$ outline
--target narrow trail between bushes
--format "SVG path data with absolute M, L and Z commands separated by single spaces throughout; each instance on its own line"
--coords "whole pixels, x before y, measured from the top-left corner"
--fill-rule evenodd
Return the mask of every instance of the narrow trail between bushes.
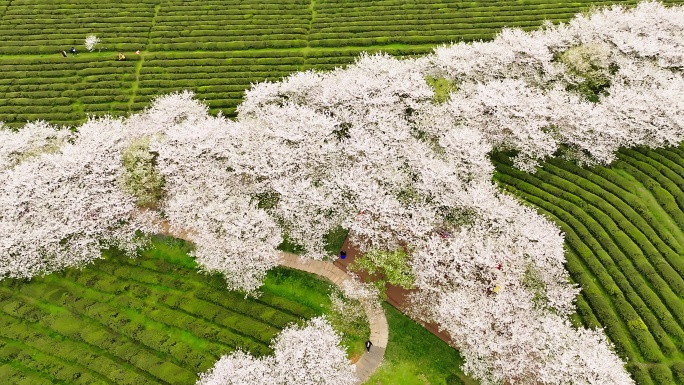
M 161 5 L 157 4 L 154 9 L 154 14 L 147 36 L 147 41 L 143 50 L 138 51 L 140 58 L 136 63 L 134 71 L 134 79 L 130 89 L 130 97 L 127 103 L 129 107 L 132 106 L 135 101 L 140 82 L 140 76 L 142 68 L 144 64 L 145 58 L 148 52 L 148 47 L 152 44 L 151 35 L 153 29 L 156 24 L 157 19 Z
M 375 308 L 370 306 L 363 306 L 368 318 L 371 332 L 370 339 L 373 345 L 369 352 L 364 352 L 357 362 L 354 364 L 357 378 L 359 379 L 359 384 L 365 382 L 375 371 L 379 367 L 383 360 L 388 341 L 388 323 L 382 307 Z M 307 272 L 318 275 L 327 279 L 339 287 L 346 280 L 351 279 L 349 275 L 335 264 L 307 259 L 300 258 L 299 256 L 291 253 L 281 252 L 281 264 L 282 266 Z

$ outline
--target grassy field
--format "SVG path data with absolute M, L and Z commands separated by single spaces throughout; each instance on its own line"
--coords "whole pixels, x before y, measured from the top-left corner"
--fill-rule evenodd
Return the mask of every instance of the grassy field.
M 156 95 L 182 89 L 192 89 L 209 104 L 213 113 L 220 111 L 231 117 L 251 83 L 282 77 L 295 71 L 312 68 L 324 70 L 350 63 L 362 51 L 384 51 L 397 56 L 411 56 L 430 52 L 435 44 L 491 38 L 501 27 L 510 26 L 533 29 L 546 19 L 555 21 L 566 20 L 591 6 L 613 3 L 606 1 L 515 0 L 511 1 L 451 2 L 431 0 L 382 0 L 370 2 L 357 0 L 229 0 L 215 1 L 179 0 L 102 0 L 97 2 L 81 0 L 0 0 L 0 90 L 0 120 L 15 127 L 31 120 L 42 119 L 58 124 L 72 125 L 82 121 L 89 115 L 120 115 L 141 110 Z M 102 38 L 102 52 L 84 53 L 83 40 L 91 32 Z M 79 55 L 64 58 L 58 53 L 76 46 Z M 118 52 L 125 52 L 128 61 L 115 61 Z M 634 4 L 634 0 L 619 3 Z
M 188 249 L 179 241 L 160 238 L 137 259 L 130 259 L 113 252 L 106 252 L 106 257 L 83 269 L 71 269 L 27 282 L 22 280 L 0 280 L 0 384 L 78 383 L 83 384 L 194 384 L 197 373 L 209 369 L 220 356 L 240 348 L 258 356 L 270 354 L 269 341 L 286 325 L 329 312 L 331 285 L 306 273 L 280 268 L 270 271 L 259 299 L 246 299 L 239 293 L 227 291 L 222 277 L 197 274 L 195 263 L 186 253 Z M 345 341 L 351 343 L 350 356 L 356 356 L 361 351 L 367 335 L 353 335 Z
M 572 277 L 583 289 L 577 303 L 576 323 L 589 327 L 605 327 L 620 356 L 628 361 L 628 368 L 640 385 L 659 385 L 684 384 L 684 150 L 680 148 L 654 150 L 642 149 L 621 151 L 617 162 L 609 167 L 581 168 L 567 161 L 555 160 L 545 164 L 534 176 L 512 169 L 508 158 L 500 154 L 495 157 L 497 164 L 496 178 L 505 189 L 524 199 L 557 223 L 566 235 L 567 267 Z
M 372 377 L 363 384 L 366 385 L 473 385 L 478 383 L 464 375 L 459 368 L 462 363 L 462 359 L 456 350 L 452 348 L 418 324 L 405 316 L 393 307 L 385 303 L 384 308 L 387 316 L 389 328 L 389 341 L 385 356 L 385 361 Z

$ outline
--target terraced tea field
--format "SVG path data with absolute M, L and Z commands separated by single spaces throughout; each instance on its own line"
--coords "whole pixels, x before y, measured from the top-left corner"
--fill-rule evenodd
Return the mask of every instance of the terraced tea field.
M 208 0 L 0 0 L 0 120 L 15 128 L 37 118 L 64 125 L 76 125 L 90 115 L 123 115 L 143 109 L 155 95 L 191 88 L 213 111 L 232 116 L 251 83 L 278 79 L 293 72 L 308 69 L 328 70 L 351 62 L 361 52 L 383 51 L 400 57 L 427 54 L 435 44 L 491 38 L 502 26 L 536 29 L 544 20 L 563 21 L 592 6 L 614 3 L 605 1 L 506 0 L 451 2 L 435 0 Z M 198 372 L 208 369 L 220 355 L 242 347 L 256 355 L 269 354 L 268 341 L 288 323 L 323 313 L 327 283 L 278 268 L 269 274 L 262 298 L 249 300 L 226 290 L 222 278 L 197 275 L 194 264 L 178 245 L 161 242 L 134 261 L 113 253 L 84 270 L 73 269 L 30 281 L 0 280 L 0 384 L 89 383 L 193 383 Z M 684 384 L 684 149 L 624 150 L 613 167 L 582 168 L 561 160 L 552 160 L 533 175 L 514 170 L 505 155 L 496 154 L 497 182 L 557 222 L 566 235 L 568 271 L 582 289 L 574 322 L 589 327 L 604 327 L 639 385 Z M 83 40 L 90 33 L 102 38 L 101 50 L 84 53 Z M 78 49 L 77 56 L 61 57 L 61 50 Z M 127 61 L 116 61 L 117 52 L 125 52 Z
M 0 384 L 50 384 L 54 383 L 105 384 L 193 384 L 198 373 L 211 367 L 220 356 L 240 348 L 258 356 L 272 353 L 268 345 L 271 339 L 288 324 L 321 314 L 331 285 L 305 273 L 278 268 L 270 271 L 263 289 L 263 295 L 257 299 L 246 299 L 240 293 L 228 291 L 222 278 L 197 273 L 194 263 L 180 243 L 157 240 L 154 248 L 146 251 L 135 260 L 110 252 L 101 260 L 81 270 L 71 269 L 27 282 L 18 280 L 0 280 Z
M 684 384 L 684 149 L 676 148 L 653 151 L 645 149 L 621 151 L 617 162 L 610 167 L 581 168 L 566 161 L 554 160 L 546 164 L 534 175 L 524 173 L 510 167 L 509 159 L 500 154 L 496 156 L 497 166 L 496 180 L 507 190 L 524 199 L 557 223 L 566 235 L 567 267 L 574 281 L 582 287 L 582 293 L 578 299 L 576 321 L 588 327 L 606 327 L 606 332 L 622 357 L 628 360 L 628 368 L 639 385 Z
M 220 111 L 231 117 L 251 83 L 278 79 L 294 71 L 312 68 L 324 70 L 350 63 L 362 51 L 384 51 L 397 56 L 412 56 L 430 52 L 434 44 L 490 38 L 503 26 L 513 26 L 529 29 L 536 28 L 546 19 L 556 21 L 565 20 L 594 4 L 608 4 L 612 2 L 535 0 L 469 2 L 452 2 L 429 0 L 383 0 L 370 2 L 354 0 L 236 0 L 218 1 L 142 0 L 104 0 L 96 2 L 83 0 L 0 0 L 0 121 L 16 127 L 30 120 L 43 119 L 59 124 L 74 125 L 84 120 L 87 115 L 120 115 L 143 109 L 153 96 L 181 89 L 192 89 L 208 103 L 213 113 Z M 95 34 L 102 39 L 102 52 L 84 53 L 83 41 L 87 34 Z M 79 55 L 63 58 L 59 53 L 74 46 Z M 124 52 L 128 59 L 123 62 L 116 62 L 117 52 Z

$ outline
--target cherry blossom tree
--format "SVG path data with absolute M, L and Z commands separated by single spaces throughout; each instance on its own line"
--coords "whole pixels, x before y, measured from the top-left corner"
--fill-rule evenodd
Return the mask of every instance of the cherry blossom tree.
M 0 226 L 2 230 L 0 254 L 0 276 L 28 278 L 72 266 L 78 266 L 100 257 L 100 249 L 114 245 L 131 254 L 142 245 L 142 239 L 136 236 L 137 231 L 155 231 L 148 213 L 136 214 L 134 199 L 120 190 L 116 181 L 121 168 L 120 143 L 125 134 L 120 128 L 120 123 L 106 119 L 88 122 L 81 127 L 79 135 L 73 135 L 65 130 L 57 131 L 42 122 L 31 124 L 17 132 L 3 130 L 0 160 L 0 177 L 4 181 L 0 188 Z
M 193 94 L 186 92 L 160 98 L 144 113 L 131 119 L 126 123 L 136 132 L 146 127 L 153 127 L 156 132 L 150 136 L 150 150 L 156 154 L 156 170 L 164 179 L 164 197 L 160 203 L 160 210 L 172 233 L 182 232 L 185 238 L 193 242 L 196 246 L 192 253 L 203 271 L 223 273 L 229 288 L 253 293 L 261 284 L 267 271 L 278 264 L 279 255 L 276 249 L 282 240 L 281 230 L 276 221 L 263 210 L 256 207 L 254 196 L 258 190 L 254 185 L 254 176 L 238 171 L 235 159 L 240 150 L 235 146 L 243 132 L 240 126 L 221 117 L 209 117 L 206 106 L 192 99 Z
M 570 285 L 563 264 L 562 236 L 554 225 L 500 192 L 488 181 L 493 169 L 486 156 L 493 149 L 517 151 L 516 166 L 530 171 L 546 157 L 564 155 L 585 163 L 610 162 L 620 145 L 664 145 L 682 141 L 681 98 L 676 100 L 682 75 L 662 63 L 656 54 L 642 57 L 620 50 L 609 31 L 587 40 L 572 25 L 550 26 L 530 34 L 508 29 L 492 42 L 446 46 L 424 59 L 399 61 L 385 56 L 361 57 L 353 67 L 324 74 L 301 73 L 279 82 L 253 86 L 241 108 L 239 118 L 271 122 L 254 128 L 276 126 L 264 134 L 279 139 L 317 128 L 318 134 L 305 136 L 306 147 L 293 146 L 293 141 L 286 141 L 287 152 L 305 159 L 334 159 L 318 170 L 316 163 L 307 163 L 304 172 L 318 176 L 316 183 L 301 183 L 301 169 L 268 175 L 269 184 L 282 179 L 281 186 L 303 185 L 296 189 L 278 191 L 280 200 L 272 212 L 278 212 L 280 202 L 288 202 L 289 225 L 300 236 L 299 243 L 309 246 L 334 225 L 328 218 L 347 217 L 341 224 L 349 229 L 362 250 L 381 249 L 389 252 L 401 248 L 412 254 L 412 267 L 423 296 L 416 299 L 416 313 L 431 321 L 438 321 L 452 334 L 468 360 L 467 370 L 486 383 L 538 381 L 544 383 L 630 383 L 629 378 L 607 342 L 594 332 L 578 331 L 563 320 L 572 310 L 577 289 Z M 460 293 L 471 293 L 473 317 L 462 323 L 450 321 L 448 297 Z M 423 78 L 444 78 L 455 86 L 448 99 L 435 104 Z M 561 347 L 572 339 L 587 342 L 581 349 L 602 355 L 601 365 Z M 591 76 L 600 78 L 605 91 L 590 98 L 578 89 Z M 680 15 L 680 8 L 653 24 L 671 36 L 676 30 L 662 27 Z M 337 211 L 326 211 L 330 201 L 318 199 L 296 199 L 312 192 L 335 199 Z M 352 191 L 345 190 L 335 177 L 337 167 L 354 182 Z M 475 332 L 479 324 L 495 325 L 494 333 L 481 335 Z M 646 4 L 628 13 L 649 13 L 661 5 Z M 495 336 L 510 325 L 515 326 L 508 342 Z M 559 337 L 551 340 L 534 337 L 540 329 Z M 526 314 L 525 323 L 510 324 L 513 314 Z M 345 156 L 335 158 L 328 147 L 332 141 Z M 627 12 L 620 7 L 606 13 L 617 19 Z M 574 356 L 565 371 L 553 366 Z M 671 109 L 645 107 L 660 100 Z M 634 105 L 640 91 L 650 101 Z M 532 365 L 539 356 L 547 357 L 545 366 Z M 326 227 L 312 233 L 312 223 Z M 587 73 L 586 68 L 600 68 L 597 74 Z M 549 340 L 547 348 L 534 345 Z M 309 123 L 303 131 L 302 115 Z M 483 312 L 492 307 L 501 311 Z
M 87 50 L 90 52 L 94 51 L 97 45 L 100 44 L 101 40 L 95 35 L 90 35 L 86 36 L 84 44 Z
M 272 375 L 273 365 L 272 359 L 256 359 L 247 353 L 239 350 L 229 355 L 221 357 L 214 365 L 214 366 L 205 373 L 200 373 L 200 380 L 196 383 L 199 385 L 273 385 Z
M 345 349 L 340 346 L 340 337 L 324 317 L 317 317 L 308 321 L 303 327 L 293 326 L 284 329 L 272 342 L 274 355 L 257 359 L 241 351 L 221 358 L 212 369 L 200 375 L 199 385 L 287 385 L 295 383 L 305 385 L 351 385 L 359 382 L 354 373 L 354 368 L 347 358 Z
M 380 300 L 380 292 L 375 283 L 362 282 L 351 272 L 351 279 L 344 280 L 340 286 L 340 290 L 334 290 L 329 297 L 331 301 L 331 308 L 337 317 L 342 320 L 342 326 L 358 324 L 362 327 L 368 323 L 368 319 L 367 315 L 375 312 L 382 311 Z M 342 331 L 345 329 L 337 329 Z
M 20 130 L 14 131 L 0 125 L 0 170 L 7 170 L 25 161 L 43 154 L 54 153 L 67 141 L 75 138 L 69 130 L 59 130 L 44 121 L 36 121 L 27 124 Z
M 633 382 L 624 370 L 623 363 L 612 352 L 601 330 L 574 329 L 564 317 L 529 306 L 532 302 L 528 291 L 510 287 L 492 296 L 483 296 L 480 290 L 464 289 L 452 292 L 442 298 L 434 309 L 440 316 L 441 325 L 445 328 L 458 346 L 465 346 L 460 350 L 466 359 L 463 370 L 487 384 L 495 384 L 505 382 L 512 384 L 529 384 L 533 383 L 554 384 L 628 384 Z

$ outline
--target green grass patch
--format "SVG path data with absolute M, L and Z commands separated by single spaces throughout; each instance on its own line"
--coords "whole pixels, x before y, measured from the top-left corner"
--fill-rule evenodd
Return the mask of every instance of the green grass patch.
M 324 310 L 329 302 L 328 294 L 332 291 L 332 287 L 330 283 L 311 274 L 296 270 L 282 267 L 278 267 L 269 271 L 268 275 L 260 291 L 288 299 L 294 302 L 300 303 L 309 307 L 314 311 L 316 316 L 322 315 Z
M 289 238 L 287 234 L 283 234 L 283 240 L 277 248 L 279 250 L 294 254 L 300 255 L 305 253 L 305 248 L 301 245 L 296 243 L 296 242 Z
M 192 244 L 180 239 L 168 237 L 155 237 L 153 241 L 154 247 L 148 249 L 143 252 L 143 256 L 153 259 L 160 259 L 169 262 L 174 265 L 190 269 L 196 270 L 198 266 L 197 262 L 192 257 L 191 259 L 188 255 L 193 248 Z
M 463 360 L 457 351 L 417 323 L 386 303 L 383 303 L 389 326 L 389 340 L 385 355 L 384 361 L 378 370 L 363 384 L 368 385 L 462 385 L 473 385 L 478 383 L 464 375 L 460 369 Z
M 330 295 L 335 289 L 329 282 L 305 272 L 282 267 L 278 267 L 271 270 L 260 290 L 265 293 L 290 300 L 304 305 L 310 308 L 313 312 L 309 317 L 325 315 L 332 325 L 334 329 L 343 335 L 342 343 L 348 347 L 348 358 L 353 359 L 359 356 L 365 350 L 364 344 L 370 334 L 369 326 L 365 317 L 361 322 L 345 322 L 345 317 L 335 312 L 331 304 Z
M 347 238 L 349 231 L 341 227 L 339 227 L 327 234 L 325 240 L 326 244 L 325 248 L 329 255 L 333 256 L 337 256 L 341 250 L 344 242 Z

